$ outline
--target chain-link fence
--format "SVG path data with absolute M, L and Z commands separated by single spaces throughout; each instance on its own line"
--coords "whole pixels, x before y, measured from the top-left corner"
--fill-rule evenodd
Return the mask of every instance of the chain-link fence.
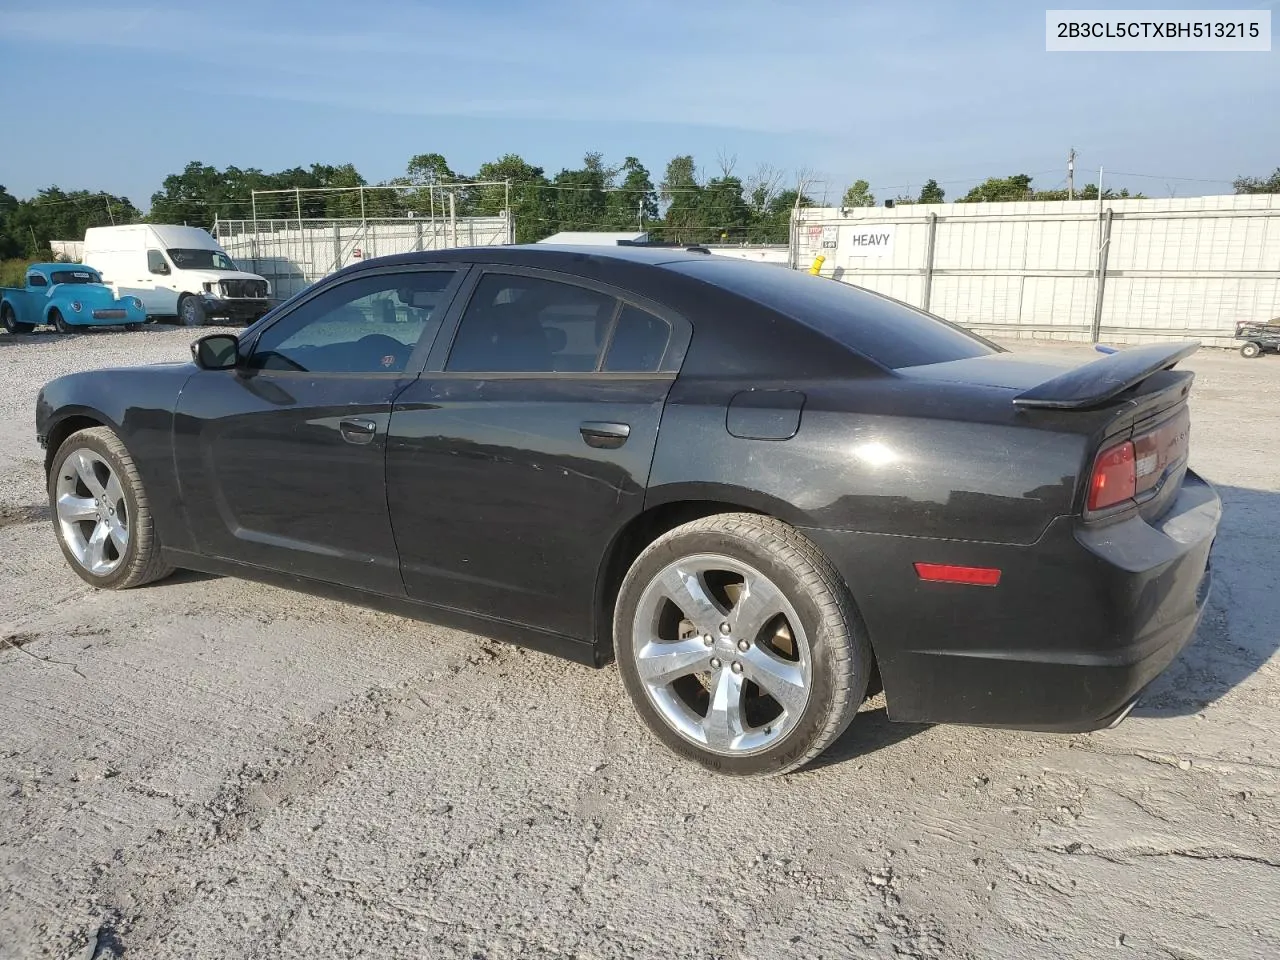
M 822 275 L 865 286 L 923 308 L 987 335 L 1133 343 L 1190 338 L 1228 347 L 1237 321 L 1280 318 L 1280 196 L 1261 195 L 1149 200 L 913 205 L 888 208 L 800 209 L 793 222 L 792 266 L 807 270 L 817 256 L 823 256 Z
M 271 282 L 273 298 L 285 299 L 314 282 L 356 261 L 399 253 L 459 247 L 501 245 L 513 242 L 513 223 L 507 215 L 493 217 L 345 219 L 300 219 L 220 220 L 214 225 L 213 235 L 241 269 L 260 275 Z

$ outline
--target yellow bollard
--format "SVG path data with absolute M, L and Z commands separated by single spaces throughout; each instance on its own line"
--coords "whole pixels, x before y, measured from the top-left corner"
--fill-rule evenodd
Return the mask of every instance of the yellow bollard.
M 818 254 L 808 271 L 810 275 L 818 276 L 825 261 L 825 256 Z

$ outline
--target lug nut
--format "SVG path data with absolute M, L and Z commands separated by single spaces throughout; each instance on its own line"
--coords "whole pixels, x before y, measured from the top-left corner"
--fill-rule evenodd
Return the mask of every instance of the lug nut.
M 743 665 L 739 662 L 734 662 L 731 667 L 733 673 L 737 674 L 741 674 L 743 671 Z
M 726 635 L 730 634 L 731 630 L 731 625 L 727 622 L 722 622 L 719 628 L 722 635 Z
M 737 642 L 737 646 L 740 651 L 745 652 L 749 649 L 750 645 L 746 639 L 741 639 Z
M 718 669 L 723 665 L 720 659 L 713 657 L 710 661 L 710 666 L 714 669 Z
M 714 644 L 714 637 L 710 634 L 706 634 L 703 638 L 704 644 L 709 647 Z

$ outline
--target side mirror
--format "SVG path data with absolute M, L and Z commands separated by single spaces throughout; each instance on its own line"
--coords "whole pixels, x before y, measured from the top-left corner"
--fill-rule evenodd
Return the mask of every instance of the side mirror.
M 167 263 L 160 262 L 151 268 L 151 272 L 155 274 L 164 275 L 170 274 L 170 269 Z
M 198 367 L 205 370 L 226 370 L 235 368 L 239 363 L 238 352 L 239 341 L 237 337 L 227 334 L 213 334 L 201 338 L 190 345 L 193 358 Z

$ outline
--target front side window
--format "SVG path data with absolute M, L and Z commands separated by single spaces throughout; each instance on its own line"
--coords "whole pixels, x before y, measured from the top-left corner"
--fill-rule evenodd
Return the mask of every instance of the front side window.
M 226 254 L 219 250 L 201 249 L 172 248 L 167 250 L 168 255 L 178 269 L 195 269 L 225 271 L 237 271 L 238 269 L 234 263 Z
M 247 365 L 254 369 L 319 373 L 402 373 L 419 341 L 433 341 L 448 302 L 455 271 L 424 271 L 359 277 L 332 288 L 292 310 L 266 329 L 259 338 Z
M 36 273 L 28 274 L 27 281 L 29 287 L 44 287 L 48 286 L 48 282 L 44 276 Z
M 445 369 L 451 371 L 484 372 L 590 372 L 598 369 L 601 353 L 618 305 L 614 297 L 571 284 L 533 277 L 490 273 L 479 282 L 462 317 Z
M 151 273 L 156 274 L 167 274 L 169 271 L 168 265 L 161 251 L 152 249 L 147 251 L 148 268 Z

